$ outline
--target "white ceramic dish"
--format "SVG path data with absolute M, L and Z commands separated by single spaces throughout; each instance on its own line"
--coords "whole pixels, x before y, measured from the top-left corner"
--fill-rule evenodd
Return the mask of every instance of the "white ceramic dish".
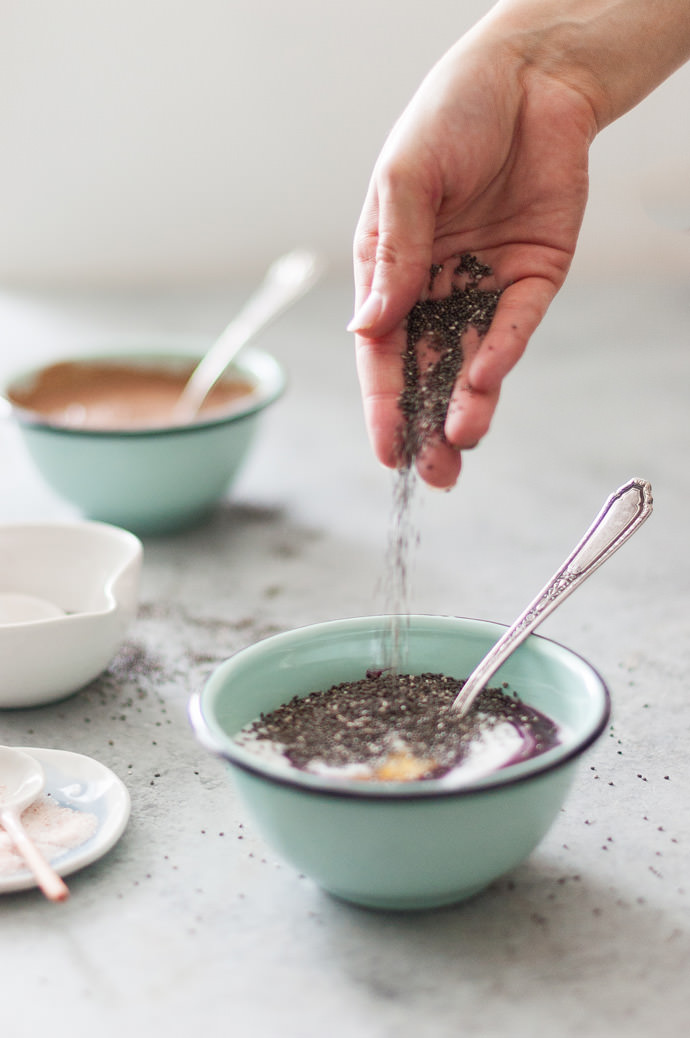
M 103 671 L 117 650 L 137 608 L 143 546 L 136 536 L 122 529 L 99 522 L 77 521 L 57 523 L 27 523 L 0 525 L 0 594 L 13 610 L 21 600 L 49 603 L 57 607 L 58 615 L 25 619 L 27 614 L 5 611 L 6 622 L 0 622 L 0 708 L 32 707 L 56 701 L 77 691 Z
M 58 874 L 64 877 L 98 860 L 117 843 L 125 829 L 130 815 L 130 795 L 123 782 L 106 766 L 87 756 L 64 750 L 22 747 L 42 764 L 46 777 L 45 792 L 60 806 L 94 814 L 97 819 L 97 828 L 91 837 L 77 847 L 67 850 L 51 862 Z M 35 878 L 27 870 L 23 869 L 0 877 L 0 893 L 8 893 L 30 889 L 36 886 Z

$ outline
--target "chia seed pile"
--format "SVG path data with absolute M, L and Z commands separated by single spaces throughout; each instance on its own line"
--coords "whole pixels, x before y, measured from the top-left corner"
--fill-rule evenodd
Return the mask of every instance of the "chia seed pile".
M 404 388 L 399 399 L 399 406 L 404 418 L 402 433 L 401 454 L 403 467 L 409 467 L 430 437 L 436 436 L 444 440 L 444 426 L 453 389 L 463 362 L 462 335 L 472 326 L 482 338 L 491 324 L 501 293 L 498 289 L 481 289 L 479 283 L 494 272 L 471 254 L 463 254 L 452 273 L 462 284 L 453 286 L 450 295 L 439 299 L 429 299 L 417 302 L 408 314 L 406 347 L 403 357 Z M 418 347 L 421 341 L 437 355 L 437 359 L 424 370 L 420 369 Z M 442 267 L 436 266 L 431 269 L 430 291 Z
M 296 769 L 310 770 L 314 762 L 336 769 L 363 763 L 374 771 L 403 745 L 406 753 L 425 765 L 425 769 L 413 778 L 438 778 L 460 764 L 477 738 L 506 721 L 525 734 L 522 754 L 514 755 L 506 764 L 543 753 L 559 741 L 557 726 L 551 720 L 499 688 L 484 689 L 467 715 L 461 715 L 451 706 L 463 682 L 441 674 L 406 675 L 370 670 L 364 678 L 294 698 L 267 714 L 263 714 L 243 730 L 237 741 L 243 744 L 267 740 L 282 751 L 284 758 Z

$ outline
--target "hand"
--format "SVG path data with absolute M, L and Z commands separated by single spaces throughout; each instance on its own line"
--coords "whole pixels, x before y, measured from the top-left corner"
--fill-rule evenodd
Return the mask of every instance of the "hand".
M 430 73 L 391 133 L 376 165 L 355 236 L 355 316 L 349 328 L 356 331 L 357 360 L 367 426 L 375 453 L 383 465 L 397 466 L 401 416 L 397 406 L 403 380 L 401 358 L 406 343 L 405 315 L 427 291 L 431 264 L 444 264 L 444 272 L 434 281 L 433 294 L 448 294 L 454 257 L 470 252 L 493 269 L 496 284 L 503 291 L 491 328 L 480 343 L 469 340 L 446 422 L 444 442 L 431 443 L 416 460 L 419 473 L 431 486 L 448 487 L 455 483 L 461 467 L 460 451 L 475 446 L 488 430 L 503 379 L 517 361 L 569 269 L 587 199 L 589 146 L 598 129 L 591 103 L 575 86 L 531 65 L 489 29 L 468 34 Z

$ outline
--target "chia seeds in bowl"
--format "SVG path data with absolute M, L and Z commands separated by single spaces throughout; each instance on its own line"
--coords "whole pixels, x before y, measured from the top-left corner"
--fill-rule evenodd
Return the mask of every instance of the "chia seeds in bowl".
M 245 726 L 235 741 L 260 756 L 308 773 L 364 781 L 412 781 L 438 778 L 447 782 L 469 781 L 546 752 L 560 742 L 558 724 L 500 688 L 485 689 L 470 712 L 463 716 L 451 706 L 463 682 L 442 674 L 428 673 L 417 675 L 369 670 L 364 678 L 295 697 Z

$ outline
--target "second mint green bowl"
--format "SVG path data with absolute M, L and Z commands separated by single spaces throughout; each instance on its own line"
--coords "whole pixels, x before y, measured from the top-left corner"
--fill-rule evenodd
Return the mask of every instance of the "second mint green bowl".
M 610 713 L 609 693 L 601 677 L 584 659 L 553 641 L 532 634 L 497 672 L 495 684 L 506 682 L 526 702 L 554 719 L 565 730 L 560 744 L 540 756 L 505 768 L 483 779 L 454 788 L 434 780 L 410 782 L 366 782 L 313 775 L 256 756 L 232 738 L 244 725 L 289 699 L 363 677 L 367 669 L 377 665 L 390 620 L 385 617 L 362 617 L 323 623 L 273 636 L 241 651 L 222 663 L 190 705 L 190 719 L 203 746 L 229 763 L 233 783 L 261 834 L 285 860 L 335 896 L 372 908 L 400 910 L 433 908 L 468 898 L 523 861 L 545 835 L 564 803 L 580 757 L 604 730 Z M 406 672 L 442 672 L 462 680 L 504 631 L 504 626 L 480 620 L 415 615 L 408 620 Z
M 262 411 L 282 394 L 286 380 L 283 368 L 273 356 L 258 349 L 246 348 L 228 372 L 246 378 L 256 388 L 244 403 L 226 414 L 191 424 L 139 430 L 96 431 L 51 423 L 12 405 L 12 412 L 33 462 L 44 479 L 63 499 L 78 507 L 85 516 L 120 526 L 140 535 L 174 532 L 202 521 L 225 495 L 249 453 Z M 179 352 L 147 349 L 142 345 L 141 349 L 58 358 L 62 360 L 106 359 L 172 368 L 184 362 L 200 360 L 204 350 Z M 6 388 L 32 381 L 33 371 L 14 375 Z

